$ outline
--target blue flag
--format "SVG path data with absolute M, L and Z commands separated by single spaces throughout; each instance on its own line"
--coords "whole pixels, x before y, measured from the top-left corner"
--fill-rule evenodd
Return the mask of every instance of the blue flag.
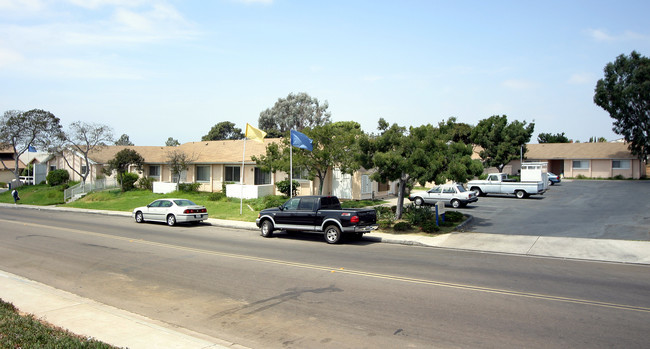
M 37 151 L 33 146 L 29 145 L 28 148 L 28 152 L 35 152 Z
M 300 132 L 291 129 L 290 133 L 291 141 L 291 145 L 299 148 L 308 150 L 309 151 L 313 151 L 312 139 L 309 138 L 304 134 Z

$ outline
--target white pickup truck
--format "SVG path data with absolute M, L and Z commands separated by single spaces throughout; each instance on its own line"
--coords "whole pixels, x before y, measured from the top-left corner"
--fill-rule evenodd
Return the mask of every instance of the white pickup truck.
M 469 190 L 474 191 L 480 196 L 484 196 L 488 194 L 513 194 L 518 198 L 526 198 L 531 195 L 542 195 L 546 190 L 546 186 L 543 181 L 535 182 L 518 182 L 513 179 L 508 179 L 507 174 L 501 173 L 492 173 L 494 174 L 489 174 L 486 180 L 474 180 L 467 183 Z

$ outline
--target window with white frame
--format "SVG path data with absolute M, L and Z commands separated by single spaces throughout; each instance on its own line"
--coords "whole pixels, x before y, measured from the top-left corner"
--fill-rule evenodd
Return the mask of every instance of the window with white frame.
M 589 169 L 589 161 L 587 160 L 574 160 L 573 159 L 572 164 L 573 169 Z
M 266 171 L 262 171 L 262 170 L 256 167 L 254 173 L 254 184 L 256 185 L 271 184 L 271 176 L 270 172 Z
M 160 179 L 160 172 L 161 166 L 159 165 L 149 165 L 148 177 L 154 177 L 152 178 Z
M 631 167 L 631 161 L 629 160 L 612 160 L 612 169 L 630 169 Z
M 364 194 L 370 194 L 372 191 L 372 182 L 369 175 L 365 175 L 365 174 L 361 176 L 361 193 Z
M 225 181 L 228 182 L 240 182 L 240 172 L 241 168 L 238 166 L 225 166 Z
M 199 182 L 209 182 L 210 180 L 210 167 L 209 165 L 199 166 L 197 164 L 196 169 L 196 181 Z

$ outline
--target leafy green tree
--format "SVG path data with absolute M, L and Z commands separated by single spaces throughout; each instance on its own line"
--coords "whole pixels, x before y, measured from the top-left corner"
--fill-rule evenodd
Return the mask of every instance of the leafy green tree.
M 541 143 L 571 143 L 571 140 L 566 137 L 564 132 L 560 133 L 553 134 L 549 133 L 540 133 L 537 138 L 538 142 Z
M 445 123 L 444 119 L 443 122 L 439 123 L 439 127 L 441 131 L 449 136 L 452 142 L 460 142 L 466 144 L 471 144 L 471 135 L 473 128 L 471 125 L 464 123 L 458 123 L 456 117 L 450 117 Z
M 122 134 L 118 140 L 116 140 L 114 144 L 120 146 L 134 146 L 134 143 L 131 142 L 129 136 L 126 134 Z
M 407 132 L 406 128 L 394 124 L 390 126 L 381 118 L 379 124 L 380 134 L 368 136 L 359 141 L 361 150 L 360 161 L 363 167 L 377 169 L 371 178 L 380 182 L 391 181 L 398 181 L 398 199 L 396 215 L 397 220 L 402 217 L 402 209 L 406 192 L 406 187 L 415 182 L 424 185 L 429 182 L 442 183 L 451 180 L 462 183 L 481 173 L 483 168 L 480 162 L 471 159 L 472 151 L 472 146 L 461 141 L 462 137 L 458 137 L 457 129 L 454 117 L 446 122 L 442 122 L 436 127 L 429 124 L 417 127 L 411 127 Z
M 484 167 L 496 167 L 500 173 L 511 160 L 519 159 L 522 151 L 525 155 L 526 149 L 525 144 L 529 142 L 532 136 L 534 129 L 534 123 L 521 122 L 516 120 L 509 124 L 506 115 L 499 116 L 495 115 L 480 121 L 473 129 L 471 138 L 473 143 L 483 148 L 479 154 L 484 163 Z
M 191 164 L 195 161 L 195 155 L 190 155 L 178 149 L 175 149 L 167 153 L 167 163 L 170 167 L 170 170 L 173 178 L 176 179 L 176 184 L 180 183 L 181 175 L 183 172 L 188 170 Z
M 634 50 L 629 56 L 621 55 L 616 58 L 615 62 L 607 64 L 604 69 L 604 78 L 599 80 L 596 85 L 594 99 L 595 104 L 606 110 L 614 120 L 613 131 L 623 136 L 631 152 L 647 164 L 650 151 L 650 58 L 641 55 Z
M 67 132 L 61 134 L 59 142 L 55 148 L 58 153 L 61 154 L 67 166 L 82 178 L 84 184 L 90 172 L 90 162 L 88 156 L 90 152 L 101 149 L 114 140 L 112 130 L 109 126 L 95 123 L 87 123 L 82 121 L 78 121 L 70 124 Z M 70 164 L 69 157 L 74 154 L 80 154 L 83 158 L 83 163 L 85 164 L 86 172 L 82 173 L 81 169 Z
M 234 123 L 226 121 L 214 125 L 208 133 L 208 134 L 202 137 L 201 141 L 227 140 L 238 140 L 244 138 L 244 134 L 240 128 L 236 128 Z
M 331 114 L 328 110 L 328 101 L 320 103 L 317 98 L 310 97 L 307 93 L 300 93 L 296 94 L 290 93 L 287 97 L 278 99 L 274 106 L 261 112 L 258 122 L 259 128 L 267 132 L 267 137 L 272 138 L 280 137 L 287 134 L 292 128 L 301 131 L 306 128 L 313 128 L 330 123 Z
M 61 126 L 59 118 L 50 112 L 38 109 L 33 109 L 25 112 L 14 110 L 6 111 L 0 123 L 0 144 L 6 144 L 12 148 L 14 155 L 14 168 L 10 169 L 2 161 L 4 169 L 13 171 L 16 180 L 20 179 L 19 161 L 19 157 L 31 147 L 43 149 L 48 149 L 61 134 Z
M 591 143 L 603 143 L 607 142 L 607 139 L 604 137 L 590 137 L 588 142 Z
M 165 143 L 166 146 L 171 147 L 179 146 L 180 145 L 179 141 L 171 137 L 169 137 Z
M 330 168 L 339 168 L 341 172 L 350 174 L 359 169 L 360 165 L 356 159 L 357 149 L 357 139 L 363 135 L 360 125 L 355 122 L 337 122 L 303 129 L 303 133 L 312 139 L 313 151 L 309 151 L 293 147 L 293 167 L 306 169 L 309 180 L 319 179 L 319 194 L 322 194 L 325 177 Z M 263 171 L 282 171 L 288 173 L 290 169 L 290 137 L 283 137 L 280 143 L 268 143 L 265 155 L 251 157 Z
M 115 157 L 108 162 L 108 171 L 110 175 L 114 170 L 117 174 L 117 178 L 121 185 L 121 190 L 126 191 L 126 187 L 124 177 L 125 173 L 128 173 L 129 167 L 134 166 L 138 172 L 142 172 L 142 168 L 144 163 L 144 158 L 138 153 L 135 150 L 126 148 L 116 153 Z

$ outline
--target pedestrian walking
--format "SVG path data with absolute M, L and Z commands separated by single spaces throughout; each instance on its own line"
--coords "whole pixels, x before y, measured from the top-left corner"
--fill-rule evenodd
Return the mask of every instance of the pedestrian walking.
M 15 188 L 12 192 L 12 196 L 14 200 L 14 204 L 16 205 L 18 203 L 16 202 L 20 200 L 19 194 L 18 196 L 18 192 Z

